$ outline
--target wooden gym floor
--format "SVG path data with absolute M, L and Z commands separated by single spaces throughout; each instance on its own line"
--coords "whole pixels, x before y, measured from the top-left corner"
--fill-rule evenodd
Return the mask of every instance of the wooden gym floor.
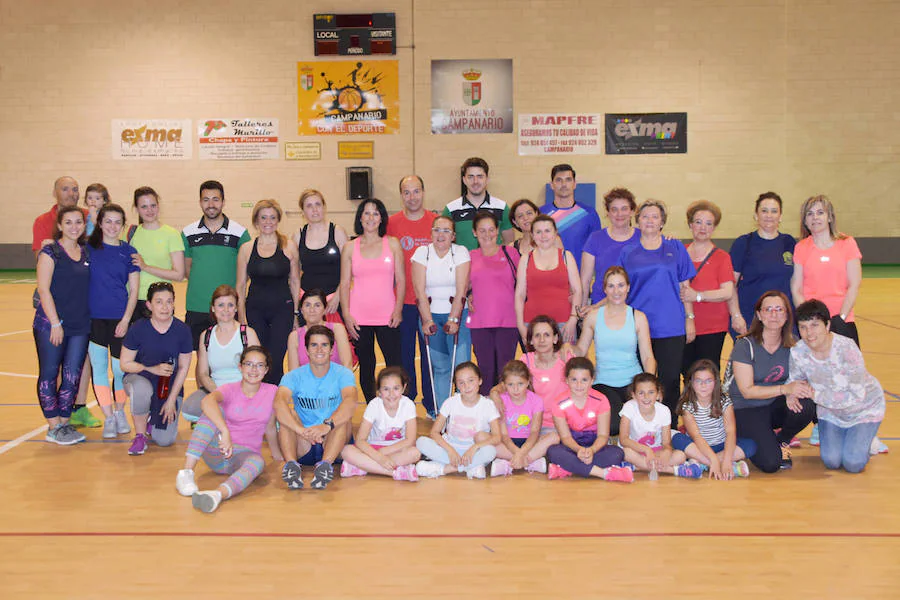
M 190 431 L 183 421 L 179 444 L 164 450 L 153 446 L 143 457 L 128 457 L 126 440 L 102 441 L 99 429 L 87 431 L 89 442 L 65 449 L 43 442 L 42 418 L 35 399 L 36 360 L 30 328 L 32 283 L 0 284 L 0 309 L 4 316 L 0 344 L 0 598 L 175 598 L 204 597 L 439 598 L 761 598 L 771 595 L 804 598 L 900 598 L 900 482 L 900 374 L 896 341 L 900 327 L 900 279 L 866 279 L 857 308 L 860 333 L 869 368 L 889 391 L 887 417 L 880 432 L 892 453 L 873 458 L 863 475 L 825 471 L 814 448 L 795 450 L 794 470 L 769 476 L 753 470 L 749 479 L 730 482 L 676 480 L 667 476 L 652 484 L 640 473 L 633 485 L 577 480 L 548 481 L 544 476 L 520 475 L 500 480 L 470 481 L 455 476 L 409 484 L 373 476 L 335 481 L 324 491 L 287 492 L 273 463 L 248 491 L 210 515 L 199 513 L 173 489 Z M 221 479 L 198 465 L 198 485 L 212 489 Z M 430 425 L 420 418 L 420 434 Z

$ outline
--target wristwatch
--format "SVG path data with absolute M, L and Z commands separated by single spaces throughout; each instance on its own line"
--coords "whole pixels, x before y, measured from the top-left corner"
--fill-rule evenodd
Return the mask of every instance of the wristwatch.
M 700 292 L 698 292 L 696 296 L 696 302 L 700 303 L 701 301 L 702 303 L 702 297 Z
M 451 323 L 459 323 L 460 321 L 460 319 L 456 317 L 448 317 L 447 321 Z
M 324 420 L 323 419 L 323 424 L 328 425 L 332 431 L 333 431 L 335 427 L 334 422 L 332 418 L 328 418 Z
M 687 314 L 686 317 L 687 319 L 691 319 L 691 320 L 695 319 L 695 315 L 693 314 Z

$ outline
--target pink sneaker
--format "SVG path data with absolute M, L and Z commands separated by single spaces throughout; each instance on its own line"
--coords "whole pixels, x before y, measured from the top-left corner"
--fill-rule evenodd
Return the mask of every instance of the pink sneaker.
M 396 481 L 404 481 L 417 482 L 419 478 L 414 464 L 396 467 L 393 472 L 393 479 Z
M 548 478 L 550 480 L 563 478 L 570 477 L 572 473 L 564 469 L 557 464 L 551 463 L 548 468 Z
M 492 478 L 495 477 L 508 476 L 513 474 L 513 470 L 511 464 L 508 460 L 498 458 L 492 462 L 490 474 Z
M 607 468 L 605 477 L 603 478 L 607 481 L 617 481 L 630 483 L 633 482 L 634 478 L 633 472 L 629 468 L 617 466 L 612 466 Z
M 540 473 L 547 473 L 548 468 L 546 458 L 542 457 L 526 465 L 526 472 Z
M 789 447 L 792 448 L 801 448 L 802 444 L 798 438 L 794 436 L 789 443 Z
M 340 474 L 342 478 L 347 478 L 355 476 L 363 476 L 367 475 L 367 472 L 345 460 L 342 464 Z

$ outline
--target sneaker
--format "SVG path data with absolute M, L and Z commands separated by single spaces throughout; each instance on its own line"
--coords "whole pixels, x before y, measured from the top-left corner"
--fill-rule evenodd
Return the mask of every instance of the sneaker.
M 548 469 L 548 478 L 550 480 L 563 478 L 570 477 L 572 473 L 564 469 L 558 465 L 550 462 Z
M 695 459 L 690 459 L 685 463 L 688 464 L 697 465 L 702 471 L 703 472 L 708 472 L 709 470 L 709 466 L 700 462 Z
M 468 479 L 486 479 L 486 471 L 485 466 L 482 465 L 468 470 L 466 473 Z
M 62 424 L 48 431 L 45 440 L 49 442 L 64 446 L 73 445 L 85 441 L 85 436 L 76 430 L 69 424 Z
M 547 473 L 547 469 L 548 467 L 547 463 L 546 458 L 542 457 L 526 465 L 526 472 L 539 473 Z
M 624 468 L 626 468 L 634 472 L 636 469 L 635 465 L 627 461 L 623 461 L 617 466 Z
M 198 491 L 192 494 L 192 503 L 193 507 L 205 513 L 213 513 L 218 507 L 222 500 L 222 493 L 217 490 L 213 490 L 211 491 Z
M 675 476 L 685 478 L 693 478 L 698 479 L 702 477 L 703 471 L 698 465 L 685 463 L 686 464 L 677 465 L 674 472 Z
M 288 489 L 293 490 L 298 490 L 303 488 L 302 471 L 301 466 L 295 461 L 287 461 L 282 469 L 281 476 L 283 480 L 287 485 Z
M 69 424 L 74 427 L 79 426 L 90 428 L 98 428 L 102 426 L 103 422 L 95 417 L 86 406 L 82 406 L 73 412 L 70 416 Z
M 314 466 L 314 477 L 311 483 L 311 487 L 314 489 L 325 489 L 328 483 L 333 479 L 334 473 L 333 467 L 331 463 L 325 461 L 321 461 Z
M 116 430 L 117 434 L 127 434 L 131 432 L 131 428 L 128 423 L 127 417 L 124 411 L 114 411 L 113 416 L 115 418 Z
M 800 441 L 797 437 L 793 437 L 790 441 L 789 443 L 789 447 L 792 448 L 801 448 L 802 446 L 801 442 Z
M 415 465 L 410 464 L 396 467 L 393 472 L 393 479 L 396 481 L 403 481 L 418 482 L 418 474 Z
M 111 415 L 104 420 L 102 435 L 103 439 L 109 439 L 116 438 L 117 432 L 115 417 Z
M 617 466 L 611 466 L 606 469 L 606 474 L 604 478 L 607 481 L 614 481 L 631 483 L 634 479 L 634 474 L 632 470 L 628 468 Z
M 132 443 L 128 450 L 128 454 L 133 456 L 138 455 L 143 455 L 147 449 L 148 443 L 148 435 L 138 433 L 134 438 Z
M 341 478 L 347 478 L 357 476 L 363 476 L 367 475 L 367 472 L 358 467 L 355 466 L 345 460 L 342 465 L 340 472 Z
M 742 460 L 733 462 L 733 473 L 735 477 L 749 477 L 749 468 L 746 462 Z
M 420 460 L 415 466 L 418 477 L 438 478 L 444 475 L 444 465 L 433 461 Z
M 490 474 L 492 478 L 495 477 L 508 476 L 513 474 L 513 470 L 510 461 L 498 458 L 492 461 Z
M 870 446 L 870 455 L 885 454 L 889 452 L 889 447 L 877 437 L 874 437 Z
M 782 459 L 781 460 L 780 469 L 783 470 L 791 469 L 793 465 L 792 460 L 792 455 L 790 449 L 789 444 L 785 443 L 782 443 L 781 446 Z
M 176 488 L 179 494 L 186 497 L 194 495 L 198 492 L 198 487 L 194 480 L 194 471 L 190 469 L 183 469 L 178 471 L 176 479 Z

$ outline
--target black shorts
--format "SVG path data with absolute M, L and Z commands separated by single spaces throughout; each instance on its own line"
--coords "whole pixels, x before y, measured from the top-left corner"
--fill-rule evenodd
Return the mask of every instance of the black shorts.
M 93 343 L 103 347 L 108 347 L 112 356 L 118 359 L 121 351 L 123 338 L 119 338 L 115 336 L 115 330 L 119 322 L 117 319 L 92 319 L 89 340 Z
M 130 320 L 130 325 L 142 318 L 150 318 L 151 313 L 144 300 L 139 300 Z
M 185 322 L 190 328 L 192 336 L 193 348 L 195 352 L 198 350 L 200 337 L 202 333 L 214 324 L 209 312 L 203 312 L 187 311 L 185 315 Z

